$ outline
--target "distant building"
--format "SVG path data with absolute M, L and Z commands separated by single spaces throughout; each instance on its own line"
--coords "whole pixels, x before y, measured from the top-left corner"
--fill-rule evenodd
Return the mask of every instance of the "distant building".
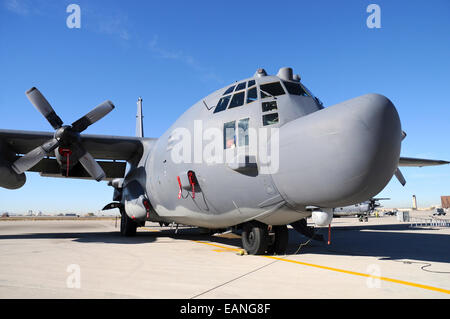
M 441 204 L 442 208 L 450 208 L 450 196 L 441 196 Z

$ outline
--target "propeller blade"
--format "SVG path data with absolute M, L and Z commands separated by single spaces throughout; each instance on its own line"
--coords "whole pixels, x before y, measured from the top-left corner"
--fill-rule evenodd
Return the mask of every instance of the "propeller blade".
M 102 168 L 100 166 L 95 160 L 90 153 L 86 152 L 85 153 L 85 154 L 79 158 L 79 161 L 89 174 L 91 176 L 97 181 L 101 181 L 106 175 Z
M 86 129 L 87 127 L 96 122 L 105 116 L 115 108 L 115 107 L 111 101 L 107 100 L 99 105 L 87 114 L 73 123 L 72 122 L 72 127 L 73 131 L 80 133 Z
M 405 131 L 402 131 L 402 142 L 406 137 L 407 135 Z
M 26 92 L 27 97 L 36 109 L 45 117 L 55 130 L 59 128 L 63 125 L 63 122 L 55 112 L 49 103 L 37 88 L 34 87 Z
M 397 168 L 395 172 L 395 175 L 396 177 L 402 185 L 403 186 L 405 186 L 406 182 L 406 181 L 404 177 L 399 168 Z
M 30 169 L 40 162 L 46 155 L 58 147 L 59 143 L 56 139 L 53 139 L 36 148 L 26 154 L 15 161 L 12 165 L 13 170 L 17 173 L 20 174 Z

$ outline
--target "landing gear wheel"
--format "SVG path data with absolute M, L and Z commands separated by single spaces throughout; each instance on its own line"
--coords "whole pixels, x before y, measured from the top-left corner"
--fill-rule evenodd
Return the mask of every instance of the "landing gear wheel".
M 137 223 L 130 218 L 126 213 L 124 209 L 121 209 L 121 219 L 120 232 L 122 236 L 129 237 L 134 236 L 136 235 L 137 227 Z
M 242 232 L 242 241 L 243 247 L 249 254 L 256 255 L 260 255 L 265 253 L 267 249 L 269 241 L 269 237 L 267 227 L 267 225 L 260 223 L 249 223 L 245 224 Z
M 286 253 L 289 237 L 288 229 L 286 225 L 283 225 L 279 226 L 273 226 L 272 229 L 274 233 L 274 238 L 273 243 L 269 246 L 268 251 L 269 254 L 283 255 Z

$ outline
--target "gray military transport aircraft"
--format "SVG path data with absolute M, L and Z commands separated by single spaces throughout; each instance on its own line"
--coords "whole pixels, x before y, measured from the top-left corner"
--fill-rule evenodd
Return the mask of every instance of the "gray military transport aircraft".
M 368 200 L 361 203 L 356 204 L 343 207 L 334 208 L 333 213 L 333 217 L 353 216 L 357 216 L 361 222 L 364 221 L 368 222 L 368 216 L 373 213 L 376 208 L 382 205 L 378 201 L 385 200 L 389 200 L 389 198 L 373 198 Z
M 312 217 L 317 226 L 326 226 L 331 223 L 333 208 L 356 204 L 368 200 L 380 192 L 394 175 L 404 184 L 404 179 L 398 167 L 449 164 L 445 161 L 417 159 L 400 157 L 401 140 L 407 135 L 402 130 L 397 110 L 389 99 L 379 94 L 367 94 L 325 108 L 320 101 L 302 83 L 298 75 L 294 75 L 291 68 L 281 68 L 276 76 L 267 75 L 264 69 L 259 69 L 253 76 L 222 88 L 202 99 L 191 107 L 159 138 L 143 138 L 142 100 L 138 100 L 137 137 L 123 137 L 81 134 L 87 128 L 110 112 L 115 106 L 108 100 L 70 125 L 65 125 L 38 89 L 32 87 L 26 94 L 32 104 L 48 120 L 55 133 L 13 130 L 0 130 L 0 186 L 9 189 L 19 189 L 26 181 L 25 171 L 38 172 L 43 176 L 93 179 L 98 181 L 105 180 L 114 188 L 113 203 L 108 204 L 105 209 L 119 208 L 121 215 L 121 235 L 135 236 L 137 227 L 144 225 L 146 221 L 183 224 L 212 229 L 224 229 L 232 227 L 242 231 L 242 247 L 251 254 L 285 253 L 288 240 L 288 224 L 300 231 L 305 230 L 307 218 Z M 219 146 L 211 141 L 219 139 Z

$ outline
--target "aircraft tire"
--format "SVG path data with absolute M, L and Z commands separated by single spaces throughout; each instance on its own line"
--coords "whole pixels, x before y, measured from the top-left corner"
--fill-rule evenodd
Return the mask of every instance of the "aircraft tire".
M 125 210 L 121 209 L 121 220 L 120 231 L 121 235 L 127 237 L 131 237 L 136 235 L 137 227 L 137 223 L 130 218 L 126 213 Z
M 273 230 L 275 234 L 275 239 L 273 245 L 273 253 L 277 254 L 278 255 L 283 255 L 286 253 L 289 237 L 288 229 L 286 225 L 282 225 L 278 226 L 273 226 Z
M 243 247 L 249 254 L 254 255 L 260 255 L 265 253 L 267 249 L 269 241 L 269 236 L 268 232 L 267 225 L 260 223 L 248 223 L 244 225 L 242 233 L 242 241 Z

